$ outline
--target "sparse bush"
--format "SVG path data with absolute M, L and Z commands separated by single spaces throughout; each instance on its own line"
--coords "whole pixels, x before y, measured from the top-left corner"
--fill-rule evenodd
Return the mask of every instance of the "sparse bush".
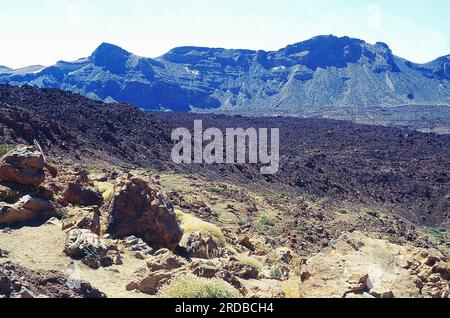
M 112 183 L 104 182 L 95 182 L 94 184 L 97 189 L 102 193 L 103 198 L 105 202 L 109 201 L 112 196 L 114 192 L 114 186 Z
M 272 193 L 270 194 L 265 194 L 266 199 L 272 202 L 282 202 L 286 199 L 285 198 L 282 194 Z
M 426 234 L 432 239 L 434 240 L 441 241 L 443 240 L 443 236 L 445 232 L 447 232 L 446 228 L 442 227 L 437 227 L 435 228 L 429 228 L 426 230 Z
M 306 194 L 302 196 L 303 201 L 309 202 L 313 202 L 313 203 L 318 201 L 319 199 L 320 198 L 316 195 L 312 194 Z
M 205 189 L 205 191 L 215 194 L 220 194 L 222 190 L 220 188 L 212 186 L 207 186 Z
M 263 216 L 260 221 L 260 225 L 264 227 L 274 227 L 276 224 L 276 220 L 274 218 L 270 218 L 266 216 Z
M 159 298 L 239 298 L 239 292 L 229 284 L 219 279 L 211 279 L 201 278 L 191 275 L 186 275 L 174 279 L 167 285 L 162 288 L 159 294 Z
M 7 153 L 12 150 L 13 150 L 14 147 L 10 145 L 6 144 L 2 144 L 1 146 L 0 144 L 0 157 L 2 157 Z
M 56 211 L 54 213 L 56 218 L 60 220 L 64 220 L 70 218 L 70 214 L 68 210 L 69 209 L 62 207 L 64 208 L 56 209 Z
M 242 264 L 249 266 L 250 266 L 259 270 L 261 270 L 263 269 L 263 265 L 260 261 L 253 257 L 241 254 L 237 254 L 236 256 L 235 254 L 236 259 Z
M 211 235 L 215 241 L 219 245 L 223 247 L 226 243 L 225 237 L 219 227 L 213 224 L 204 221 L 192 215 L 183 212 L 179 210 L 176 210 L 177 219 L 178 219 L 181 225 L 182 229 L 186 232 L 198 232 Z
M 271 277 L 274 279 L 278 280 L 282 280 L 284 275 L 283 275 L 282 271 L 278 268 L 275 268 L 271 270 Z

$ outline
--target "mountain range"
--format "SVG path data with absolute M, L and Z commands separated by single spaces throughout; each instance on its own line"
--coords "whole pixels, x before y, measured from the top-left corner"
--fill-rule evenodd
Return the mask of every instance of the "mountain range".
M 394 55 L 388 45 L 380 42 L 373 45 L 358 39 L 330 36 L 317 37 L 274 51 L 230 50 L 217 48 L 195 47 L 178 47 L 155 59 L 137 56 L 115 45 L 103 43 L 88 57 L 72 62 L 61 61 L 50 67 L 34 66 L 16 70 L 0 66 L 0 82 L 20 86 L 26 84 L 42 88 L 57 88 L 81 94 L 90 98 L 110 102 L 127 102 L 146 110 L 186 112 L 193 111 L 259 115 L 289 115 L 298 116 L 319 114 L 324 117 L 345 118 L 345 113 L 368 115 L 371 111 L 390 112 L 399 107 L 405 107 L 400 113 L 411 112 L 410 106 L 429 107 L 419 112 L 418 117 L 431 112 L 442 115 L 449 112 L 450 98 L 450 54 L 425 64 L 418 64 Z M 379 116 L 378 112 L 367 121 Z M 390 117 L 397 117 L 395 113 L 390 113 Z

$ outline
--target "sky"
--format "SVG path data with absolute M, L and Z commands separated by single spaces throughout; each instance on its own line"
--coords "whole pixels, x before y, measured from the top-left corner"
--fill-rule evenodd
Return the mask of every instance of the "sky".
M 133 53 L 147 57 L 156 57 L 179 45 L 274 50 L 323 34 L 345 35 L 362 39 L 370 43 L 381 41 L 387 43 L 397 55 L 418 63 L 428 62 L 438 57 L 450 54 L 450 0 L 155 0 L 0 0 L 0 65 L 16 68 L 37 64 L 51 65 L 60 60 L 69 61 L 88 56 L 103 42 L 116 44 Z

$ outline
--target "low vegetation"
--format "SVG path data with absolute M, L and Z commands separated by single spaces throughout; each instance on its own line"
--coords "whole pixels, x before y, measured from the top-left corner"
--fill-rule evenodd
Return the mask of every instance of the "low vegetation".
M 259 270 L 261 270 L 263 269 L 263 265 L 260 261 L 253 257 L 247 255 L 241 254 L 238 253 L 235 248 L 231 246 L 227 246 L 228 251 L 231 252 L 240 263 L 246 265 L 253 267 Z
M 95 182 L 94 184 L 97 189 L 102 193 L 103 198 L 105 202 L 109 201 L 112 196 L 114 192 L 114 186 L 112 183 L 106 182 Z
M 0 147 L 0 157 L 2 157 L 7 153 L 13 149 L 13 146 L 6 144 L 1 144 Z
M 229 284 L 219 279 L 209 279 L 201 278 L 191 275 L 184 276 L 178 277 L 173 280 L 160 291 L 159 297 L 164 298 L 239 298 L 239 292 Z
M 183 212 L 179 210 L 176 210 L 176 214 L 179 221 L 184 232 L 198 232 L 211 235 L 215 241 L 218 245 L 223 246 L 227 243 L 224 235 L 219 227 L 211 223 L 206 222 L 192 215 Z
M 269 230 L 271 228 L 275 227 L 277 223 L 277 221 L 274 217 L 264 216 L 259 220 L 259 226 L 260 230 L 265 231 Z
M 259 270 L 261 270 L 263 269 L 263 265 L 260 261 L 253 257 L 241 254 L 237 254 L 236 257 L 237 260 L 242 264 L 250 266 Z

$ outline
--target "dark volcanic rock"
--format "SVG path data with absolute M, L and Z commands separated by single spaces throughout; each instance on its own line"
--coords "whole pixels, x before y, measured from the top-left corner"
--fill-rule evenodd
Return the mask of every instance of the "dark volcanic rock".
M 84 158 L 104 160 L 117 164 L 124 163 L 143 166 L 156 170 L 169 170 L 182 173 L 193 173 L 215 180 L 224 180 L 262 191 L 268 189 L 314 198 L 325 198 L 338 202 L 346 201 L 367 206 L 380 207 L 396 213 L 416 224 L 438 226 L 447 218 L 450 205 L 448 196 L 450 175 L 448 150 L 450 146 L 450 137 L 446 135 L 425 134 L 404 129 L 359 125 L 347 122 L 317 119 L 281 118 L 249 118 L 236 116 L 164 113 L 145 113 L 131 106 L 119 104 L 107 105 L 62 91 L 0 85 L 0 111 L 7 116 L 0 116 L 0 144 L 33 143 L 33 139 L 37 139 L 47 153 L 75 160 Z M 259 165 L 174 165 L 170 157 L 172 145 L 170 138 L 171 130 L 180 127 L 192 128 L 195 119 L 202 119 L 205 129 L 210 127 L 229 128 L 232 121 L 233 127 L 280 128 L 280 171 L 269 179 L 259 173 Z
M 33 271 L 12 263 L 0 264 L 0 296 L 4 296 L 8 298 L 40 298 L 44 297 L 55 298 L 105 298 L 105 295 L 86 282 L 72 279 L 62 273 L 55 271 Z

